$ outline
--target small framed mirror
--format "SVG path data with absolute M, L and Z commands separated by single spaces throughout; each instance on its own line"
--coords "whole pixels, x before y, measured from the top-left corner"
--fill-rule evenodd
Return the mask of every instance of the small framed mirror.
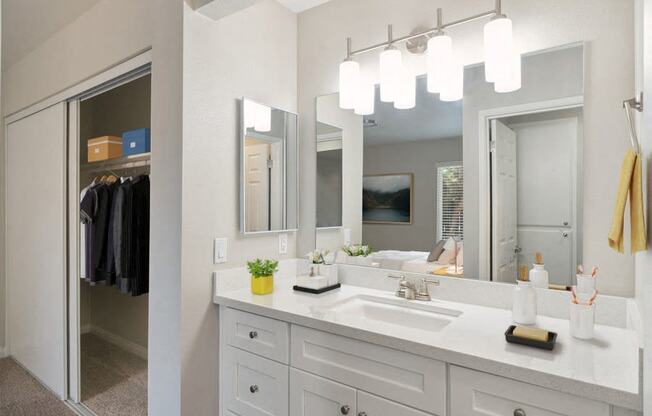
M 298 115 L 260 103 L 247 98 L 242 98 L 241 103 L 240 167 L 241 172 L 240 187 L 240 227 L 243 234 L 297 230 L 298 226 Z

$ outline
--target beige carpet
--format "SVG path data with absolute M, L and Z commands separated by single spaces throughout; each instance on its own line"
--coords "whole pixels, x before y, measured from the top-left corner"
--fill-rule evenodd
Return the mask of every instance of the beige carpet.
M 43 386 L 26 371 L 10 358 L 0 359 L 0 416 L 73 416 L 76 414 L 71 410 L 51 392 Z
M 92 334 L 83 334 L 81 342 L 81 370 L 82 402 L 99 416 L 147 416 L 147 361 L 131 353 L 125 351 L 111 344 Z

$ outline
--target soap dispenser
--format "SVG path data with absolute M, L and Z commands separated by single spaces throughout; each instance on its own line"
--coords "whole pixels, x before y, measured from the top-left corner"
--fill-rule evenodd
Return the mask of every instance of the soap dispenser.
M 536 323 L 537 309 L 537 295 L 535 290 L 528 278 L 527 266 L 523 266 L 520 271 L 520 275 L 513 294 L 513 306 L 512 310 L 513 316 L 513 321 L 518 324 L 529 325 Z
M 547 271 L 544 266 L 542 254 L 538 251 L 535 255 L 535 262 L 532 268 L 529 273 L 529 279 L 532 284 L 535 288 L 544 289 L 549 289 L 549 275 Z

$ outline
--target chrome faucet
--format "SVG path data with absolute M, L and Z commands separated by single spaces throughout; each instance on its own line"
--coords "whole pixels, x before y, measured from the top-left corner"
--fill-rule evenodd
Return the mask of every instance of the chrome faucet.
M 437 280 L 422 278 L 420 287 L 417 290 L 416 284 L 407 280 L 405 276 L 401 274 L 402 275 L 388 275 L 388 277 L 399 279 L 399 287 L 395 294 L 397 297 L 404 298 L 407 300 L 412 300 L 431 301 L 431 296 L 428 288 L 428 284 L 437 285 L 437 286 L 441 283 Z

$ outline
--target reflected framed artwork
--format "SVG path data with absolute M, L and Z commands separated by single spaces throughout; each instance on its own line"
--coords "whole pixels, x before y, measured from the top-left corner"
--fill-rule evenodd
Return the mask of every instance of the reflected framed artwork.
M 402 173 L 398 174 L 388 174 L 366 175 L 363 178 L 363 223 L 370 224 L 395 224 L 408 225 L 412 224 L 413 179 L 413 174 L 409 173 Z

